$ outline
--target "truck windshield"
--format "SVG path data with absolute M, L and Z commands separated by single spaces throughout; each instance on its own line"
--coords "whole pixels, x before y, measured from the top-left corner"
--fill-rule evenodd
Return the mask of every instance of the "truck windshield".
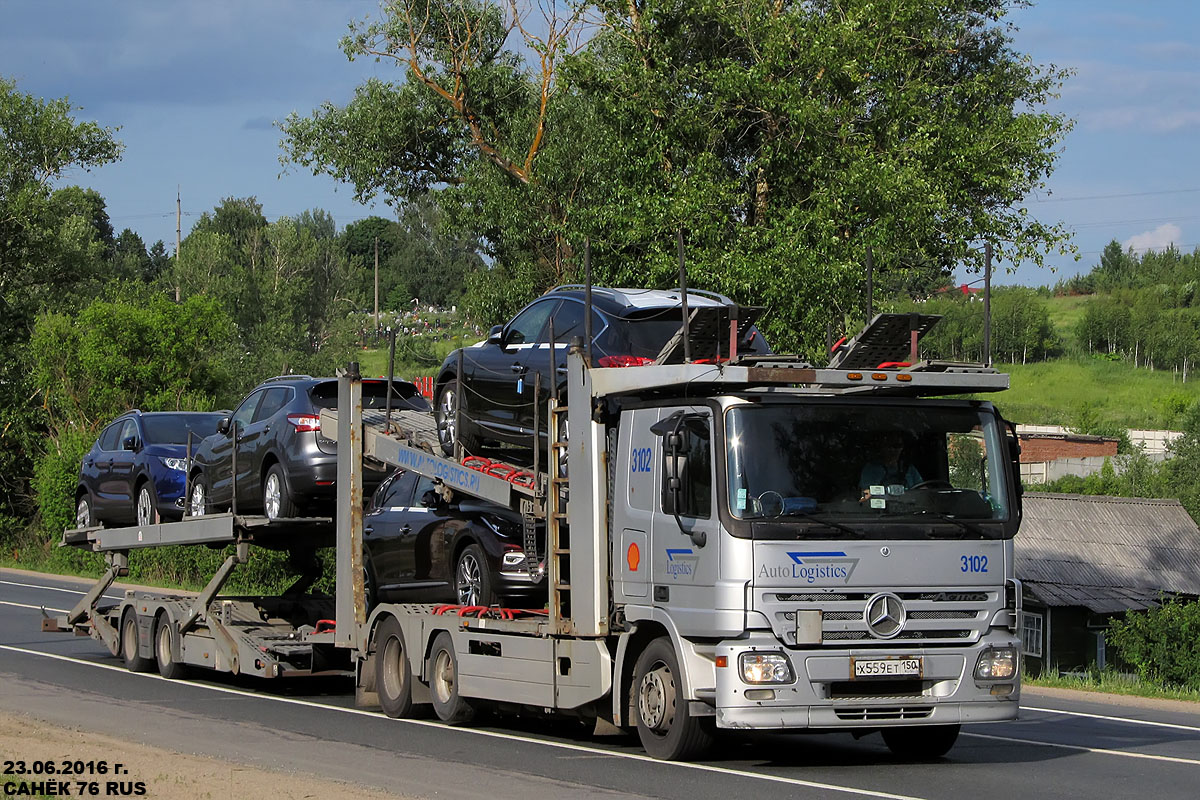
M 978 536 L 1001 536 L 997 526 L 977 524 L 1009 520 L 1008 451 L 998 418 L 991 411 L 970 406 L 879 404 L 808 403 L 747 405 L 730 408 L 725 414 L 729 510 L 736 519 L 773 520 L 865 530 L 881 523 L 936 525 Z

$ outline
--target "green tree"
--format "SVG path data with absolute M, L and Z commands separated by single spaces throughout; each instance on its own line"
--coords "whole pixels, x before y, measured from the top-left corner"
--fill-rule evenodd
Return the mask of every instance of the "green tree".
M 1001 0 L 778 3 L 767 1 L 597 4 L 604 21 L 583 47 L 572 37 L 579 19 L 567 13 L 549 21 L 540 37 L 488 0 L 403 0 L 386 5 L 382 19 L 355 26 L 342 45 L 349 56 L 389 59 L 402 69 L 401 84 L 368 81 L 344 108 L 326 104 L 308 118 L 293 116 L 283 125 L 285 158 L 352 183 L 360 199 L 383 193 L 391 203 L 409 200 L 434 189 L 450 226 L 485 241 L 490 267 L 469 280 L 474 309 L 495 315 L 555 282 L 579 277 L 580 244 L 590 237 L 597 281 L 613 284 L 665 286 L 675 283 L 675 231 L 686 230 L 692 283 L 773 309 L 767 327 L 780 347 L 820 350 L 828 323 L 863 315 L 862 262 L 868 246 L 874 249 L 881 279 L 919 269 L 939 273 L 956 263 L 980 266 L 979 241 L 992 241 L 1005 261 L 1035 260 L 1066 241 L 1064 230 L 1031 220 L 1019 201 L 1050 174 L 1067 121 L 1041 110 L 1066 73 L 1036 67 L 1012 49 Z M 522 59 L 522 44 L 540 56 L 532 67 Z
M 74 109 L 66 98 L 46 101 L 18 91 L 15 82 L 0 78 L 0 534 L 15 527 L 8 520 L 26 518 L 33 502 L 29 486 L 34 456 L 44 447 L 44 418 L 40 410 L 28 402 L 32 394 L 26 350 L 35 317 L 44 310 L 64 307 L 74 295 L 77 286 L 93 276 L 80 273 L 80 253 L 87 254 L 94 239 L 94 218 L 82 219 L 55 205 L 51 185 L 69 176 L 74 169 L 91 169 L 116 160 L 122 151 L 112 129 L 74 119 Z

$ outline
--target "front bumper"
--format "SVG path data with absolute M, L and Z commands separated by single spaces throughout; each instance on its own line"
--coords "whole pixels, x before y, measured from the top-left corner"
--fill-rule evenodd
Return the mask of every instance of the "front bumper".
M 968 647 L 895 647 L 849 650 L 783 648 L 769 632 L 751 634 L 750 639 L 718 644 L 714 655 L 726 658 L 727 667 L 715 669 L 717 727 L 750 729 L 861 728 L 1000 721 L 1016 719 L 1019 703 L 1019 681 L 977 681 L 973 675 L 979 656 L 990 646 L 1010 646 L 1019 649 L 1019 642 L 1009 635 L 989 637 Z M 754 685 L 741 680 L 738 656 L 749 651 L 784 652 L 791 663 L 793 683 L 777 685 Z M 852 679 L 852 659 L 881 659 L 898 657 L 921 657 L 923 668 L 920 677 L 901 680 Z

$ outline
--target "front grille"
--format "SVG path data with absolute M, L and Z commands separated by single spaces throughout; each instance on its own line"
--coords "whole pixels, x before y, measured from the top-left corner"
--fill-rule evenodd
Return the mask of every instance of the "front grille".
M 838 719 L 849 721 L 898 720 L 925 719 L 932 714 L 932 707 L 924 706 L 892 706 L 882 707 L 834 708 Z
M 831 699 L 867 698 L 922 697 L 927 684 L 919 679 L 896 679 L 890 680 L 835 681 L 829 684 L 829 695 Z
M 871 640 L 883 642 L 890 641 L 906 641 L 936 639 L 969 639 L 973 633 L 969 630 L 946 630 L 930 631 L 906 630 L 888 640 L 878 640 L 866 631 L 828 631 L 823 633 L 823 641 L 858 641 Z
M 978 612 L 974 611 L 913 611 L 907 617 L 912 620 L 930 620 L 953 619 L 973 619 L 977 617 Z

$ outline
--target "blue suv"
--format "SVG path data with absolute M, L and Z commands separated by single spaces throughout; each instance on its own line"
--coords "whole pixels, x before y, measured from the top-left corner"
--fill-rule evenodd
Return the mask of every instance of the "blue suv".
M 79 528 L 98 526 L 106 523 L 148 525 L 167 519 L 178 519 L 183 516 L 188 434 L 192 434 L 194 446 L 215 432 L 223 413 L 187 412 L 145 412 L 135 409 L 120 416 L 107 426 L 82 460 L 75 496 L 76 510 L 75 525 Z

